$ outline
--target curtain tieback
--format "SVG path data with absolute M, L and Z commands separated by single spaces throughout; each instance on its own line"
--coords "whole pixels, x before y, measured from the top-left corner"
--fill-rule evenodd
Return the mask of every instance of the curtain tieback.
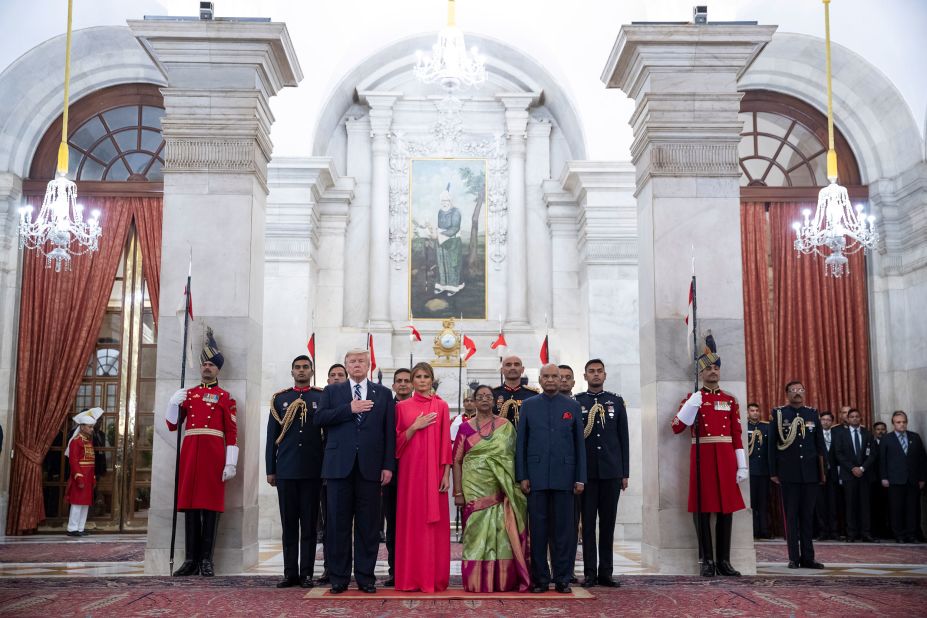
M 20 455 L 28 461 L 38 466 L 42 465 L 44 458 L 44 454 L 38 451 L 22 445 L 17 445 L 15 448 L 15 453 Z

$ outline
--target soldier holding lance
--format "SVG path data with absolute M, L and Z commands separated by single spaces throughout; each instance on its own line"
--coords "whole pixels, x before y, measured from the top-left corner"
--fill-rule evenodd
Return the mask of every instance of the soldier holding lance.
M 746 508 L 738 484 L 748 478 L 747 460 L 742 442 L 738 403 L 734 397 L 719 388 L 721 359 L 716 352 L 713 339 L 710 334 L 706 340 L 706 350 L 696 361 L 703 388 L 687 396 L 672 422 L 673 433 L 679 434 L 690 428 L 692 443 L 690 451 L 690 485 L 688 509 L 694 515 L 699 544 L 702 576 L 710 577 L 715 575 L 740 576 L 730 563 L 730 552 L 732 528 L 732 513 Z M 710 528 L 711 513 L 716 513 L 716 564 L 714 560 Z
M 208 327 L 205 345 L 201 354 L 201 385 L 176 391 L 170 399 L 165 417 L 169 431 L 176 431 L 181 423 L 185 423 L 178 477 L 177 509 L 184 512 L 185 528 L 185 561 L 173 575 L 178 576 L 200 575 L 210 577 L 214 575 L 213 556 L 219 513 L 224 512 L 224 483 L 235 476 L 238 457 L 236 403 L 229 393 L 219 387 L 217 377 L 224 363 L 224 358 L 217 346 L 212 329 Z

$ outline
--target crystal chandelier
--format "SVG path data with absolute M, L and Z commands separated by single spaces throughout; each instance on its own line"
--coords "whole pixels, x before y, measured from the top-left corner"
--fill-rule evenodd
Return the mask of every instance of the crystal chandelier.
M 425 84 L 438 83 L 451 95 L 463 88 L 481 85 L 486 80 L 485 60 L 479 53 L 476 46 L 467 51 L 463 33 L 455 24 L 455 0 L 448 0 L 448 25 L 440 31 L 437 42 L 432 46 L 432 52 L 429 56 L 419 50 L 416 54 L 417 58 L 414 75 Z
M 101 230 L 99 223 L 99 211 L 94 210 L 86 223 L 83 219 L 83 207 L 76 203 L 76 185 L 66 177 L 68 169 L 68 149 L 67 142 L 71 39 L 72 31 L 72 10 L 73 0 L 68 0 L 68 8 L 64 89 L 64 105 L 62 119 L 62 135 L 58 152 L 56 177 L 48 184 L 42 206 L 36 219 L 32 219 L 33 206 L 20 207 L 19 243 L 21 249 L 34 249 L 46 256 L 46 268 L 54 261 L 56 272 L 60 272 L 63 263 L 66 270 L 70 269 L 71 256 L 96 251 L 99 245 Z
M 848 260 L 846 256 L 855 253 L 861 249 L 867 252 L 876 246 L 879 237 L 874 225 L 875 216 L 871 215 L 866 216 L 862 205 L 852 207 L 846 189 L 837 183 L 837 157 L 834 145 L 830 38 L 829 21 L 829 0 L 822 0 L 825 11 L 825 34 L 828 124 L 827 174 L 830 184 L 820 191 L 815 215 L 812 220 L 810 208 L 803 211 L 804 223 L 794 222 L 792 226 L 796 234 L 794 246 L 798 254 L 813 254 L 825 256 L 825 275 L 840 277 L 849 272 L 847 266 Z M 825 254 L 825 248 L 830 252 Z

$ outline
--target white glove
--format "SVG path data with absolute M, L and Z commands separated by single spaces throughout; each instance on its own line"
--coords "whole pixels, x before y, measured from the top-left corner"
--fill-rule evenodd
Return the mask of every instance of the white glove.
M 186 400 L 187 394 L 187 389 L 179 389 L 172 395 L 169 401 L 170 405 L 179 406 Z
M 694 422 L 697 414 L 702 402 L 701 391 L 696 391 L 685 402 L 676 417 L 687 426 L 691 426 Z
M 237 466 L 239 451 L 239 447 L 234 445 L 230 445 L 226 447 L 226 460 L 225 462 L 226 466 Z
M 185 401 L 187 394 L 187 389 L 178 389 L 171 397 L 168 403 L 165 417 L 166 421 L 174 425 L 178 424 L 179 412 L 179 406 Z
M 222 481 L 225 482 L 235 477 L 236 475 L 236 465 L 226 465 L 223 470 L 222 475 Z
M 749 475 L 749 471 L 747 467 L 745 452 L 743 448 L 734 450 L 738 465 L 736 476 L 736 482 L 739 483 L 748 479 Z

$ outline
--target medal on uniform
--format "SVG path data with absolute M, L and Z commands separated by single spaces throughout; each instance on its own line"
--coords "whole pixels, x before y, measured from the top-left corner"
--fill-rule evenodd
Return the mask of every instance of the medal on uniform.
M 219 403 L 219 398 L 218 394 L 209 393 L 203 395 L 202 400 L 207 403 Z
M 731 409 L 730 403 L 726 401 L 717 401 L 714 405 L 714 409 L 720 411 L 730 411 Z
M 814 423 L 810 421 L 806 421 L 805 425 L 807 430 L 812 432 L 815 428 L 815 423 Z
M 615 412 L 614 405 L 608 405 L 607 409 L 609 418 L 614 418 L 615 414 Z

